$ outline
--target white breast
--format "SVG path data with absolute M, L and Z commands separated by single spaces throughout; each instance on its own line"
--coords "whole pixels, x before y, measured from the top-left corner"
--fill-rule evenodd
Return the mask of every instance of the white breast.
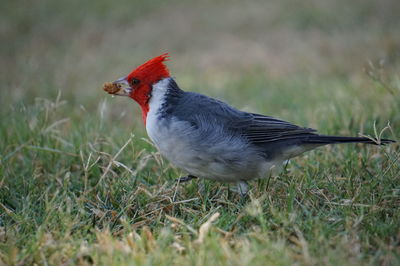
M 166 78 L 153 85 L 152 95 L 149 102 L 149 110 L 146 120 L 146 128 L 148 135 L 163 156 L 167 158 L 175 165 L 193 175 L 206 178 L 228 182 L 232 182 L 260 177 L 269 171 L 277 163 L 273 162 L 266 162 L 257 152 L 250 149 L 245 144 L 238 142 L 231 138 L 223 139 L 213 145 L 207 144 L 214 138 L 198 140 L 193 138 L 196 134 L 189 130 L 193 130 L 191 124 L 185 121 L 178 121 L 176 117 L 167 117 L 160 112 L 164 106 L 170 82 L 170 78 Z M 197 145 L 192 145 L 194 140 Z M 234 156 L 238 154 L 242 156 Z
M 191 164 L 192 159 L 190 154 L 194 154 L 189 144 L 188 140 L 180 135 L 186 128 L 190 127 L 189 123 L 182 121 L 178 121 L 172 117 L 166 117 L 161 114 L 161 109 L 166 100 L 166 94 L 168 90 L 170 79 L 166 78 L 153 85 L 152 96 L 149 102 L 149 111 L 146 120 L 146 128 L 148 135 L 160 152 L 174 164 L 184 169 Z

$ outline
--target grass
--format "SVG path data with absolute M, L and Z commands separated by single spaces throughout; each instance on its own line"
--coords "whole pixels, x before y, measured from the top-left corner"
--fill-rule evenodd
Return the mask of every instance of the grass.
M 231 191 L 228 185 L 204 180 L 196 180 L 186 184 L 177 184 L 174 179 L 184 174 L 159 155 L 146 136 L 136 104 L 126 99 L 109 97 L 100 90 L 102 83 L 117 78 L 148 58 L 169 50 L 172 54 L 171 71 L 183 89 L 201 92 L 224 100 L 241 109 L 272 115 L 306 126 L 313 127 L 326 134 L 355 135 L 361 133 L 375 136 L 390 123 L 383 136 L 398 140 L 400 121 L 400 67 L 397 2 L 389 1 L 377 7 L 374 1 L 338 1 L 333 5 L 309 0 L 306 6 L 294 6 L 290 0 L 278 4 L 259 2 L 243 5 L 240 1 L 188 3 L 176 1 L 169 5 L 157 1 L 108 3 L 86 4 L 75 1 L 45 1 L 41 4 L 3 3 L 0 32 L 8 41 L 0 43 L 2 56 L 0 102 L 0 265 L 56 265 L 65 264 L 92 265 L 214 264 L 221 265 L 397 265 L 400 261 L 400 152 L 398 143 L 382 147 L 353 144 L 323 147 L 292 160 L 277 177 L 252 182 L 249 197 L 243 198 Z

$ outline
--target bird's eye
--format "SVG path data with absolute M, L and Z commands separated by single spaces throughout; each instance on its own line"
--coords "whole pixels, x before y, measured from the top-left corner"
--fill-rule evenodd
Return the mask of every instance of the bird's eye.
M 132 86 L 135 85 L 139 84 L 140 82 L 138 79 L 132 78 L 131 83 Z

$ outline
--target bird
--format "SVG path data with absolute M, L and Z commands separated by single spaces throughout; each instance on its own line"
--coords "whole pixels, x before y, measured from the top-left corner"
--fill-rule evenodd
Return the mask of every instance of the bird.
M 222 101 L 197 93 L 182 90 L 171 76 L 165 62 L 171 59 L 166 53 L 149 60 L 135 69 L 129 74 L 111 83 L 117 90 L 105 90 L 112 94 L 129 97 L 138 103 L 141 109 L 142 117 L 148 136 L 162 155 L 175 165 L 189 174 L 177 180 L 184 183 L 194 178 L 202 178 L 229 183 L 236 183 L 239 194 L 246 195 L 248 191 L 247 181 L 267 177 L 279 169 L 286 161 L 303 153 L 328 144 L 351 143 L 360 143 L 382 145 L 395 142 L 389 139 L 375 139 L 364 137 L 333 136 L 319 134 L 315 129 L 299 126 L 274 117 L 239 110 Z

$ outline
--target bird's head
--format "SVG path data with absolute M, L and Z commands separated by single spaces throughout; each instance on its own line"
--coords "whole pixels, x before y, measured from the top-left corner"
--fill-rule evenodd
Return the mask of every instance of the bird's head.
M 148 104 L 151 97 L 152 87 L 153 85 L 162 79 L 170 77 L 169 71 L 163 61 L 169 60 L 169 55 L 166 53 L 149 60 L 132 71 L 130 74 L 115 81 L 113 83 L 122 89 L 114 95 L 128 96 L 136 101 L 140 105 L 142 109 L 143 119 L 145 120 L 147 112 L 150 110 Z

